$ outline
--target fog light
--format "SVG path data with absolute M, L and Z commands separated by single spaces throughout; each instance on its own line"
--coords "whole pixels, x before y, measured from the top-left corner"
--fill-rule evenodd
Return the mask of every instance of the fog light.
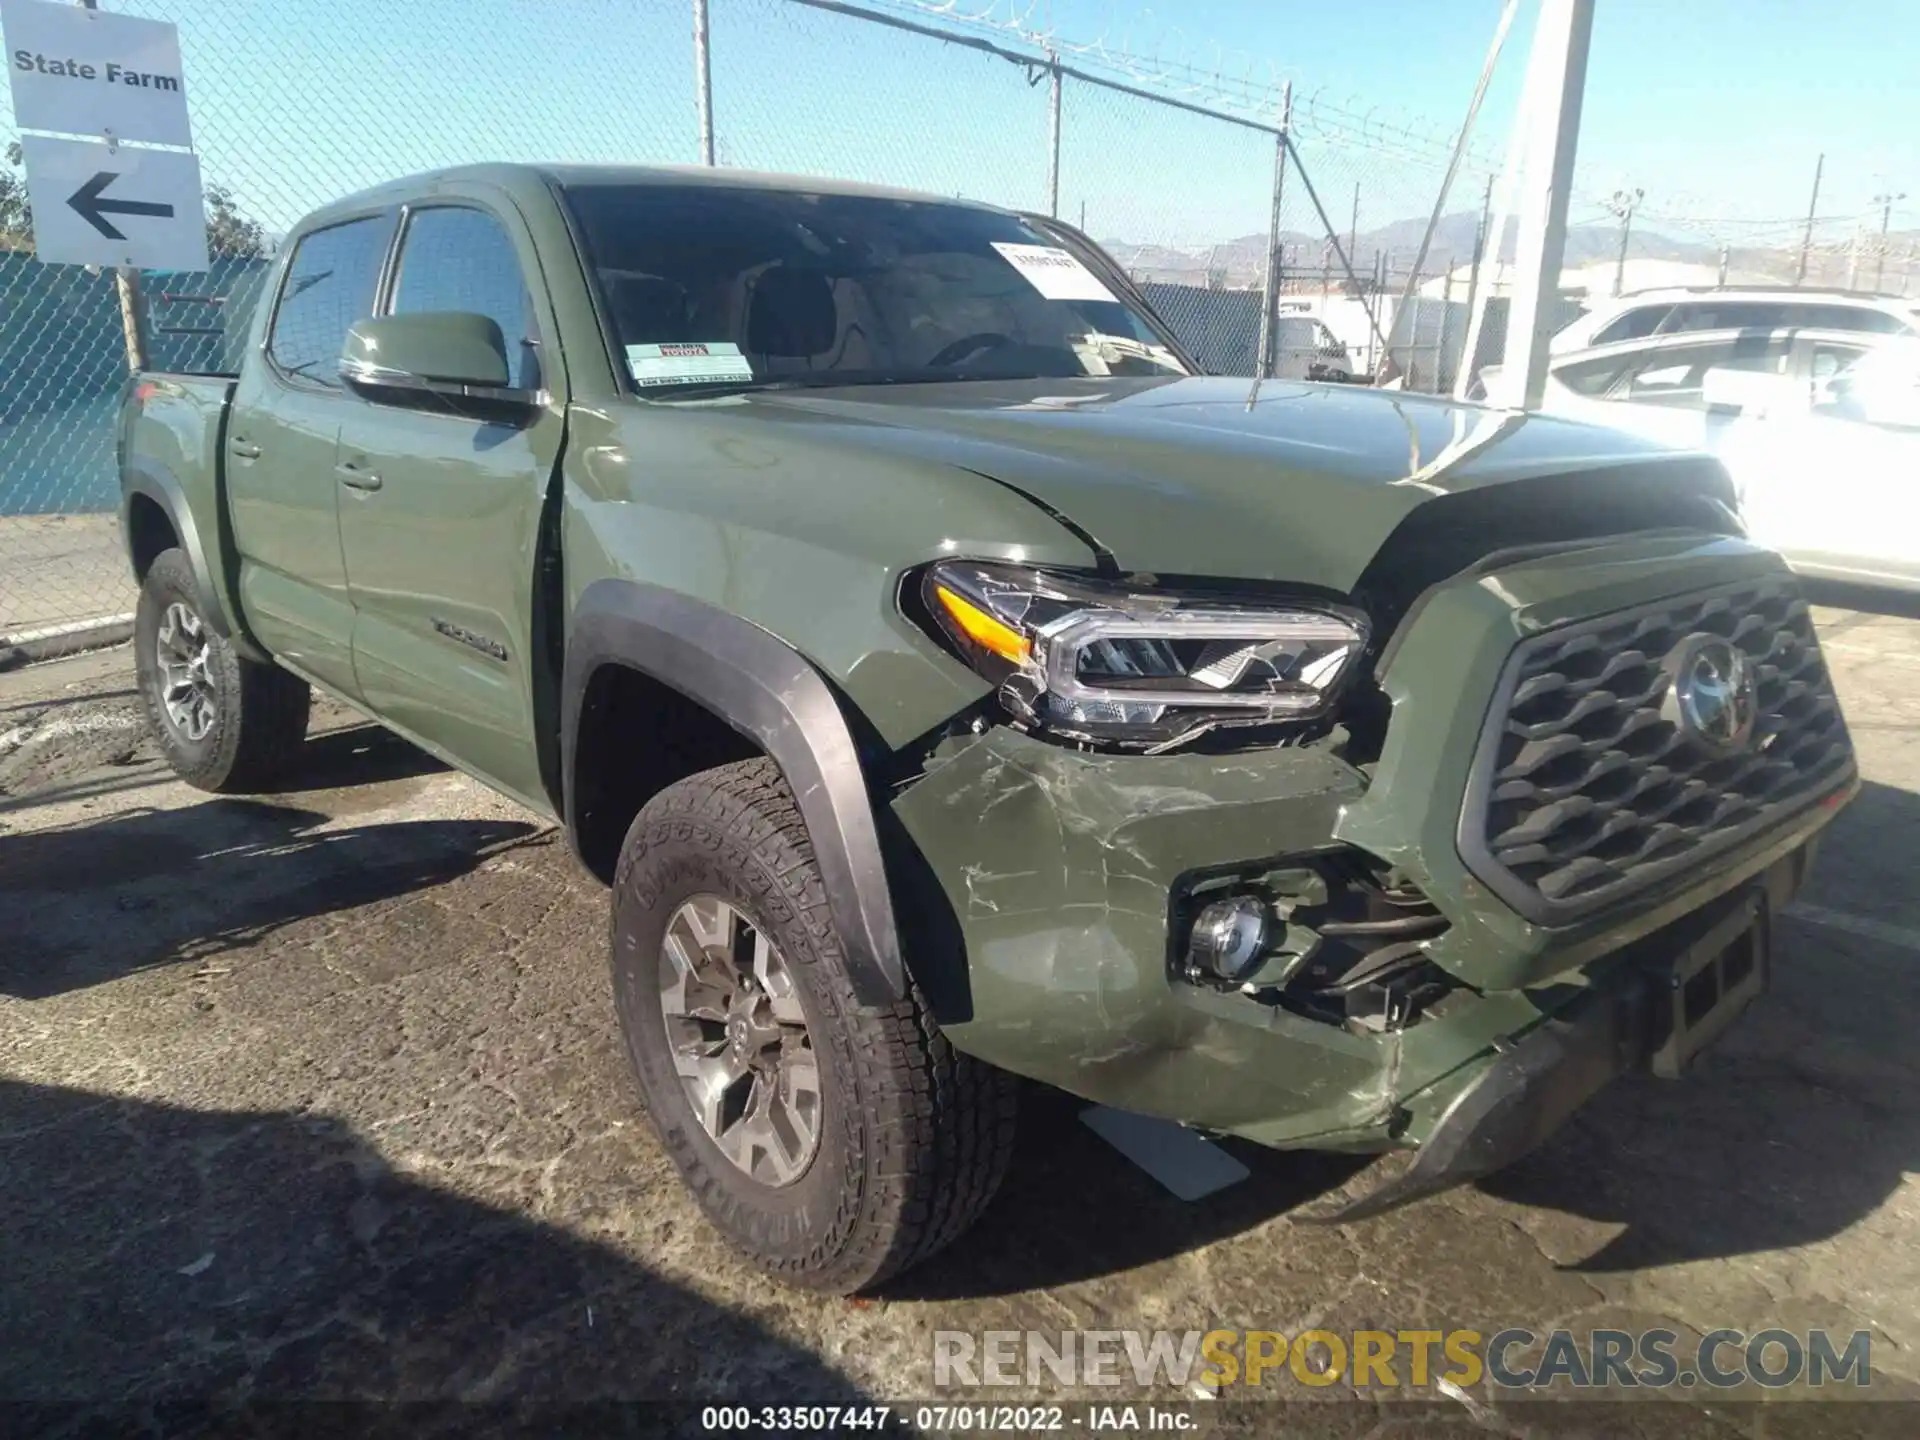
M 1262 960 L 1268 936 L 1270 910 L 1262 899 L 1247 894 L 1209 903 L 1198 913 L 1189 935 L 1187 956 L 1190 969 L 1236 984 L 1252 975 Z

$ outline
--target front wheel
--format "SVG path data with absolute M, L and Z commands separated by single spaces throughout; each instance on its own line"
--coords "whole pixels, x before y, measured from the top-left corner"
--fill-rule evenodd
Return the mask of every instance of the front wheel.
M 206 621 L 187 556 L 175 547 L 155 558 L 142 583 L 135 619 L 134 645 L 139 689 L 150 732 L 174 772 L 194 787 L 219 793 L 257 789 L 288 764 L 304 740 L 310 709 L 310 689 L 305 681 L 277 667 L 245 659 Z
M 868 1288 L 931 1255 L 965 1231 L 993 1197 L 1011 1156 L 1017 1091 L 1012 1077 L 952 1049 L 917 989 L 889 1007 L 858 1006 L 803 821 L 777 766 L 761 758 L 707 771 L 663 790 L 641 811 L 624 841 L 612 899 L 612 968 L 620 1023 L 645 1105 L 661 1142 L 709 1219 L 760 1268 L 790 1283 L 837 1294 Z

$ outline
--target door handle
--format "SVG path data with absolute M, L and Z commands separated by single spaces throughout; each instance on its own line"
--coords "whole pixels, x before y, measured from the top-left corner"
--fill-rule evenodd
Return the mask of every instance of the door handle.
M 252 459 L 259 458 L 263 452 L 260 446 L 235 436 L 230 442 L 229 447 L 230 451 L 234 456 L 245 459 Z
M 377 473 L 349 463 L 343 463 L 336 466 L 336 473 L 344 485 L 362 491 L 377 491 L 382 487 L 383 481 Z

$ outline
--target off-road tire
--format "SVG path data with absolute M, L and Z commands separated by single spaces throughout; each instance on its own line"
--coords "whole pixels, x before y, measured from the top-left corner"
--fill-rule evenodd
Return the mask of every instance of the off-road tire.
M 960 1235 L 988 1205 L 1003 1178 L 1013 1146 L 1018 1089 L 1014 1077 L 956 1051 L 941 1033 L 917 987 L 897 1003 L 874 1008 L 857 1004 L 805 825 L 777 765 L 757 758 L 703 772 L 661 791 L 632 822 L 619 857 L 612 902 L 612 969 L 617 1011 L 644 1104 L 661 1142 L 711 1223 L 762 1270 L 790 1284 L 842 1295 L 870 1288 L 936 1253 Z M 730 1161 L 701 1124 L 674 1070 L 659 998 L 659 957 L 667 925 L 682 901 L 700 893 L 727 899 L 779 948 L 796 980 L 819 1068 L 822 1102 L 819 1146 L 805 1172 L 784 1187 L 762 1184 Z
M 140 696 L 151 735 L 173 771 L 190 785 L 219 794 L 262 789 L 294 759 L 304 742 L 312 696 L 307 682 L 275 666 L 245 659 L 205 621 L 189 561 L 176 547 L 157 555 L 142 582 L 135 618 L 134 646 Z M 214 718 L 209 732 L 197 739 L 187 734 L 169 715 L 162 697 L 158 654 L 160 629 L 173 605 L 184 605 L 205 629 L 207 644 L 206 670 L 214 700 Z

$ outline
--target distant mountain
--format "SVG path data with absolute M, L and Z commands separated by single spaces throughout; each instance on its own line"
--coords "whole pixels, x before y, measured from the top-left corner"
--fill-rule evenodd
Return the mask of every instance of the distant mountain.
M 1210 272 L 1219 286 L 1236 289 L 1258 284 L 1264 268 L 1266 236 L 1252 233 L 1207 246 L 1170 247 L 1113 239 L 1102 242 L 1136 278 L 1204 285 Z M 1406 218 L 1360 232 L 1353 246 L 1352 264 L 1364 276 L 1384 253 L 1392 270 L 1403 277 L 1417 252 L 1427 224 L 1424 219 Z M 1429 247 L 1425 272 L 1436 275 L 1449 263 L 1465 265 L 1471 257 L 1480 217 L 1471 211 L 1442 216 Z M 1719 252 L 1713 247 L 1636 229 L 1630 237 L 1630 256 L 1653 259 L 1712 262 Z M 1565 263 L 1569 268 L 1618 254 L 1619 231 L 1613 224 L 1572 226 L 1568 232 Z M 1289 230 L 1280 236 L 1288 267 L 1296 272 L 1339 267 L 1325 236 Z M 1513 235 L 1510 227 L 1505 259 L 1513 258 Z

